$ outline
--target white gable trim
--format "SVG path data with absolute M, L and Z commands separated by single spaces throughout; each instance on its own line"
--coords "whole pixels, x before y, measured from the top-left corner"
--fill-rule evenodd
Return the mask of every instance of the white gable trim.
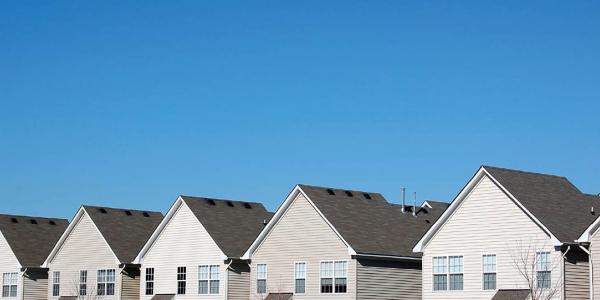
M 21 263 L 18 258 L 14 252 L 14 251 L 10 245 L 10 244 L 0 230 L 0 238 L 1 238 L 5 241 L 7 246 L 15 259 L 17 262 L 19 266 L 19 268 L 21 268 L 23 267 Z
M 587 243 L 591 242 L 592 237 L 597 233 L 600 228 L 600 217 L 599 217 L 591 224 L 575 242 L 582 243 Z
M 268 235 L 280 220 L 299 194 L 302 194 L 305 198 L 320 216 L 335 233 L 347 247 L 349 255 L 356 255 L 356 253 L 349 244 L 345 240 L 342 236 L 317 207 L 301 188 L 300 186 L 296 185 L 292 191 L 287 197 L 281 206 L 280 206 L 271 220 L 267 225 L 261 232 L 243 256 L 242 259 L 251 259 L 254 253 L 262 244 Z
M 420 207 L 422 208 L 425 207 L 432 209 L 432 207 L 428 201 L 424 201 L 421 205 Z
M 145 243 L 140 252 L 134 260 L 133 263 L 136 264 L 141 264 L 144 258 L 149 251 L 158 239 L 166 227 L 170 222 L 178 211 L 180 207 L 185 206 L 193 215 L 193 213 L 187 204 L 183 200 L 180 195 L 173 204 L 166 215 L 152 234 L 148 241 Z M 213 239 L 213 243 L 220 249 L 223 260 L 228 258 Z M 209 237 L 210 234 L 194 214 L 194 218 L 198 221 L 198 223 L 207 233 Z
M 504 187 L 483 167 L 480 168 L 473 177 L 461 191 L 443 214 L 425 234 L 413 249 L 413 252 L 422 252 L 425 247 L 434 236 L 449 219 L 460 206 L 462 203 L 482 179 L 486 176 L 492 180 L 513 202 L 550 237 L 554 246 L 559 246 L 563 244 L 550 232 L 550 230 L 529 211 Z
M 104 242 L 110 250 L 114 257 L 117 264 L 121 263 L 118 258 L 102 234 L 93 220 L 85 210 L 83 206 L 79 208 L 79 209 L 73 219 L 69 224 L 67 228 L 58 241 L 41 267 L 48 268 L 48 266 L 53 260 L 56 256 L 72 232 L 84 215 L 88 215 L 97 232 L 102 238 Z

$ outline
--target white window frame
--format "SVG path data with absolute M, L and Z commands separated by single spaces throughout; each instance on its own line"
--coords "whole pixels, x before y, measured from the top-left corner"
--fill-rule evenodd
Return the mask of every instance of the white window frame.
M 13 298 L 17 297 L 18 293 L 18 288 L 19 276 L 18 272 L 6 272 L 2 274 L 2 298 Z
M 79 296 L 86 296 L 87 294 L 87 287 L 88 271 L 86 270 L 80 270 L 79 273 L 79 293 L 78 291 Z
M 447 264 L 448 268 L 448 284 L 447 286 L 449 291 L 460 291 L 464 290 L 464 256 L 462 255 L 449 255 L 448 258 Z M 460 275 L 462 276 L 461 287 L 460 289 L 452 289 L 451 286 L 451 276 L 453 275 Z M 457 258 L 462 262 L 460 265 L 460 272 L 455 272 L 451 271 L 450 260 L 452 258 Z
M 187 266 L 179 266 L 177 267 L 176 280 L 176 284 L 177 282 L 176 289 L 176 295 L 186 295 L 187 293 Z M 183 293 L 180 292 L 180 283 L 183 283 Z M 184 270 L 184 272 L 180 272 L 180 268 Z M 180 275 L 182 275 L 183 279 L 180 279 Z
M 435 292 L 441 292 L 448 291 L 449 287 L 448 264 L 448 256 L 444 256 L 440 255 L 441 256 L 433 256 L 432 259 L 432 291 Z M 435 280 L 435 276 L 437 275 L 444 275 L 445 277 L 445 288 L 443 289 L 436 289 Z M 440 268 L 438 267 L 437 269 L 435 263 L 436 259 L 443 259 L 444 263 L 444 271 L 442 272 L 435 270 Z
M 55 297 L 59 297 L 60 295 L 60 271 L 53 271 L 52 282 L 52 296 Z
M 220 265 L 198 265 L 198 294 L 203 295 L 220 295 Z M 200 282 L 206 282 L 207 289 L 206 293 L 201 293 L 200 288 Z M 202 268 L 206 268 L 207 272 L 205 278 L 203 278 Z M 212 271 L 214 267 L 217 270 L 215 278 L 213 277 L 214 273 Z M 213 292 L 213 288 L 216 284 L 216 292 Z
M 535 283 L 536 288 L 541 289 L 548 289 L 552 288 L 552 252 L 548 251 L 545 251 L 541 250 L 543 251 L 538 251 L 537 250 L 535 259 L 536 259 L 535 265 L 536 277 L 536 285 Z M 539 282 L 538 277 L 541 272 L 547 273 L 549 275 L 549 279 L 548 286 L 543 287 L 539 287 Z M 542 270 L 540 270 L 541 263 L 540 262 L 540 255 L 544 255 L 548 258 L 547 259 L 544 266 Z
M 259 294 L 266 294 L 268 291 L 268 268 L 267 264 L 262 264 L 262 263 L 256 265 L 257 272 L 256 273 L 256 293 Z M 259 286 L 259 281 L 263 280 L 264 282 L 265 289 L 264 293 L 260 292 L 258 288 Z M 259 272 L 259 268 L 263 266 L 264 266 L 264 272 Z M 265 275 L 263 276 L 260 275 Z
M 144 276 L 145 282 L 144 289 L 145 287 L 144 294 L 145 295 L 154 295 L 154 291 L 155 273 L 155 268 L 153 267 L 146 267 L 144 270 Z M 150 282 L 151 286 L 148 286 Z M 152 270 L 151 271 L 151 272 L 148 271 Z
M 294 294 L 302 295 L 306 294 L 307 270 L 307 263 L 303 261 L 299 262 L 294 262 Z M 297 292 L 298 289 L 297 280 L 304 280 L 304 292 Z M 302 265 L 304 266 L 303 275 L 302 277 L 299 277 L 297 267 L 298 265 Z
M 482 254 L 482 263 L 481 268 L 482 266 L 481 285 L 482 291 L 493 291 L 497 290 L 498 284 L 497 268 L 498 264 L 497 255 L 492 253 L 484 253 L 486 254 Z M 485 283 L 485 276 L 490 274 L 494 274 L 495 279 L 494 280 L 495 285 L 494 289 L 486 288 Z M 486 264 L 486 260 L 484 259 L 487 257 L 493 257 L 493 273 L 490 269 L 486 270 L 486 266 L 490 266 L 490 264 Z
M 117 276 L 116 269 L 112 268 L 107 268 L 105 269 L 98 269 L 96 273 L 96 294 L 99 296 L 114 296 L 116 293 L 116 288 Z M 112 284 L 112 291 L 108 289 Z M 112 282 L 110 275 L 112 272 Z M 102 272 L 105 275 L 101 275 Z
M 319 262 L 319 294 L 327 295 L 334 294 L 347 294 L 349 281 L 348 280 L 348 260 L 324 260 Z M 324 293 L 322 290 L 322 279 L 332 279 L 332 293 Z M 336 279 L 346 279 L 346 290 L 343 292 L 336 292 Z M 345 276 L 336 276 L 336 263 L 345 263 Z M 331 276 L 324 277 L 322 268 L 324 263 L 331 263 Z

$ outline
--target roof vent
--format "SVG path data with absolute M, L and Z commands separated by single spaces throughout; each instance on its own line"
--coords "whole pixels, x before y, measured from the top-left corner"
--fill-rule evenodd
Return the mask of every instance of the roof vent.
M 143 216 L 146 217 L 150 217 L 149 213 L 147 212 L 143 212 Z
M 334 191 L 331 189 L 327 189 L 327 193 L 330 195 L 335 195 Z
M 593 215 L 595 215 L 594 207 L 592 206 L 590 210 L 590 213 Z
M 206 199 L 207 203 L 211 205 L 216 205 L 216 202 L 214 200 L 210 199 Z
M 371 200 L 372 199 L 371 195 L 367 193 L 363 193 L 363 195 L 366 199 Z
M 353 196 L 352 192 L 348 191 L 345 191 L 345 194 L 349 197 L 353 197 Z
M 253 207 L 248 203 L 245 203 L 243 204 L 245 208 L 250 209 Z
M 263 226 L 266 226 L 268 223 L 269 222 L 265 219 L 263 219 Z
M 430 223 L 432 222 L 428 219 L 426 219 L 425 222 L 429 224 Z
M 233 202 L 229 201 L 226 202 L 229 207 L 234 207 L 234 206 Z
M 30 223 L 33 224 L 38 224 L 38 222 L 36 220 L 32 219 L 30 219 Z
M 49 223 L 51 225 L 56 225 L 56 222 L 52 220 L 50 220 Z
M 11 218 L 11 222 L 14 223 L 18 223 L 18 220 L 15 218 Z
M 103 214 L 107 214 L 107 213 L 106 209 L 102 208 L 100 208 L 99 211 Z
M 128 216 L 132 216 L 132 212 L 128 210 L 125 210 L 125 214 Z

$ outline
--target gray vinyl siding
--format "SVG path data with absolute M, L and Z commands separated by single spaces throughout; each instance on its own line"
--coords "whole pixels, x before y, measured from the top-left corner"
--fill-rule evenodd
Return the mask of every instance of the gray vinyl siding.
M 139 268 L 126 268 L 122 274 L 122 288 L 121 295 L 123 300 L 140 300 L 140 272 Z
M 362 259 L 357 261 L 357 299 L 366 300 L 416 300 L 421 299 L 422 295 L 421 262 L 410 262 L 367 260 Z
M 250 296 L 250 266 L 246 263 L 239 262 L 241 263 L 235 263 L 230 266 L 228 270 L 228 295 L 227 300 L 248 300 Z
M 23 293 L 24 299 L 29 300 L 43 300 L 47 299 L 48 273 L 45 271 L 29 271 L 24 274 L 23 279 Z
M 594 299 L 598 299 L 600 296 L 600 229 L 593 234 L 590 246 L 590 250 L 592 255 L 593 281 L 594 284 L 593 289 L 594 295 Z

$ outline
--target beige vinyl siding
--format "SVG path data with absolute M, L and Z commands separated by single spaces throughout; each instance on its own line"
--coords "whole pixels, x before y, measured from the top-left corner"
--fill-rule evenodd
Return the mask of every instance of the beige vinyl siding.
M 88 275 L 87 278 L 88 294 L 92 295 L 96 295 L 97 280 L 97 270 L 102 269 L 115 269 L 115 296 L 102 296 L 102 300 L 112 300 L 119 299 L 120 284 L 119 263 L 112 251 L 88 215 L 85 212 L 77 222 L 54 258 L 49 264 L 49 270 L 48 299 L 59 299 L 52 296 L 52 289 L 53 271 L 60 271 L 60 296 L 76 296 L 78 292 L 80 270 L 87 270 Z
M 573 253 L 569 252 L 566 257 L 564 265 L 565 267 L 565 299 L 574 300 L 590 300 L 589 279 L 589 269 L 588 258 L 586 254 L 574 248 Z
M 560 251 L 555 251 L 549 237 L 488 177 L 484 176 L 467 196 L 458 208 L 424 248 L 423 265 L 423 299 L 442 299 L 446 300 L 459 299 L 490 299 L 496 291 L 482 291 L 482 254 L 496 254 L 497 288 L 504 289 L 527 288 L 526 282 L 519 274 L 513 262 L 519 255 L 526 252 L 526 248 L 538 249 L 550 252 L 557 268 L 552 272 L 553 286 L 560 285 L 560 279 L 562 275 L 562 260 Z M 464 291 L 433 291 L 432 260 L 433 256 L 460 256 L 464 256 Z M 561 290 L 556 298 L 560 299 Z
M 15 272 L 20 274 L 20 270 L 21 266 L 14 254 L 8 243 L 0 231 L 0 295 L 1 297 L 2 287 L 1 283 L 3 273 L 11 273 Z M 22 292 L 23 278 L 19 275 L 19 281 L 17 291 L 17 299 L 21 299 Z M 10 299 L 15 299 L 13 298 L 7 298 Z
M 352 260 L 347 247 L 304 196 L 299 194 L 282 217 L 252 256 L 251 273 L 251 299 L 263 299 L 264 295 L 256 295 L 256 264 L 267 264 L 268 272 L 267 278 L 268 292 L 294 292 L 294 262 L 306 262 L 306 293 L 302 295 L 295 295 L 293 299 L 308 299 L 312 300 L 327 299 L 356 299 L 356 263 Z M 320 262 L 326 260 L 347 260 L 347 294 L 320 294 Z
M 123 270 L 122 276 L 122 285 L 121 283 L 122 288 L 121 295 L 123 300 L 140 300 L 140 273 L 138 268 L 127 268 Z
M 366 260 L 360 259 L 357 265 L 357 299 L 366 300 L 420 300 L 422 295 L 421 280 L 421 262 L 396 262 L 372 260 Z
M 249 299 L 250 293 L 250 266 L 244 262 L 234 263 L 229 267 L 228 272 L 228 300 L 245 300 Z
M 177 268 L 185 265 L 187 273 L 186 295 L 176 295 L 176 299 L 225 299 L 226 275 L 226 267 L 222 251 L 218 247 L 190 209 L 183 203 L 181 204 L 148 251 L 142 259 L 142 280 L 140 280 L 142 295 L 141 299 L 149 300 L 153 296 L 145 294 L 145 268 L 154 268 L 154 294 L 177 294 Z M 199 265 L 216 265 L 220 267 L 219 274 L 220 286 L 218 295 L 198 295 L 198 269 Z
M 590 249 L 592 256 L 593 280 L 593 284 L 594 299 L 600 299 L 600 229 L 592 236 L 591 244 L 590 245 Z
M 23 275 L 23 287 L 24 299 L 29 300 L 43 300 L 47 299 L 48 273 L 44 271 L 29 271 Z

